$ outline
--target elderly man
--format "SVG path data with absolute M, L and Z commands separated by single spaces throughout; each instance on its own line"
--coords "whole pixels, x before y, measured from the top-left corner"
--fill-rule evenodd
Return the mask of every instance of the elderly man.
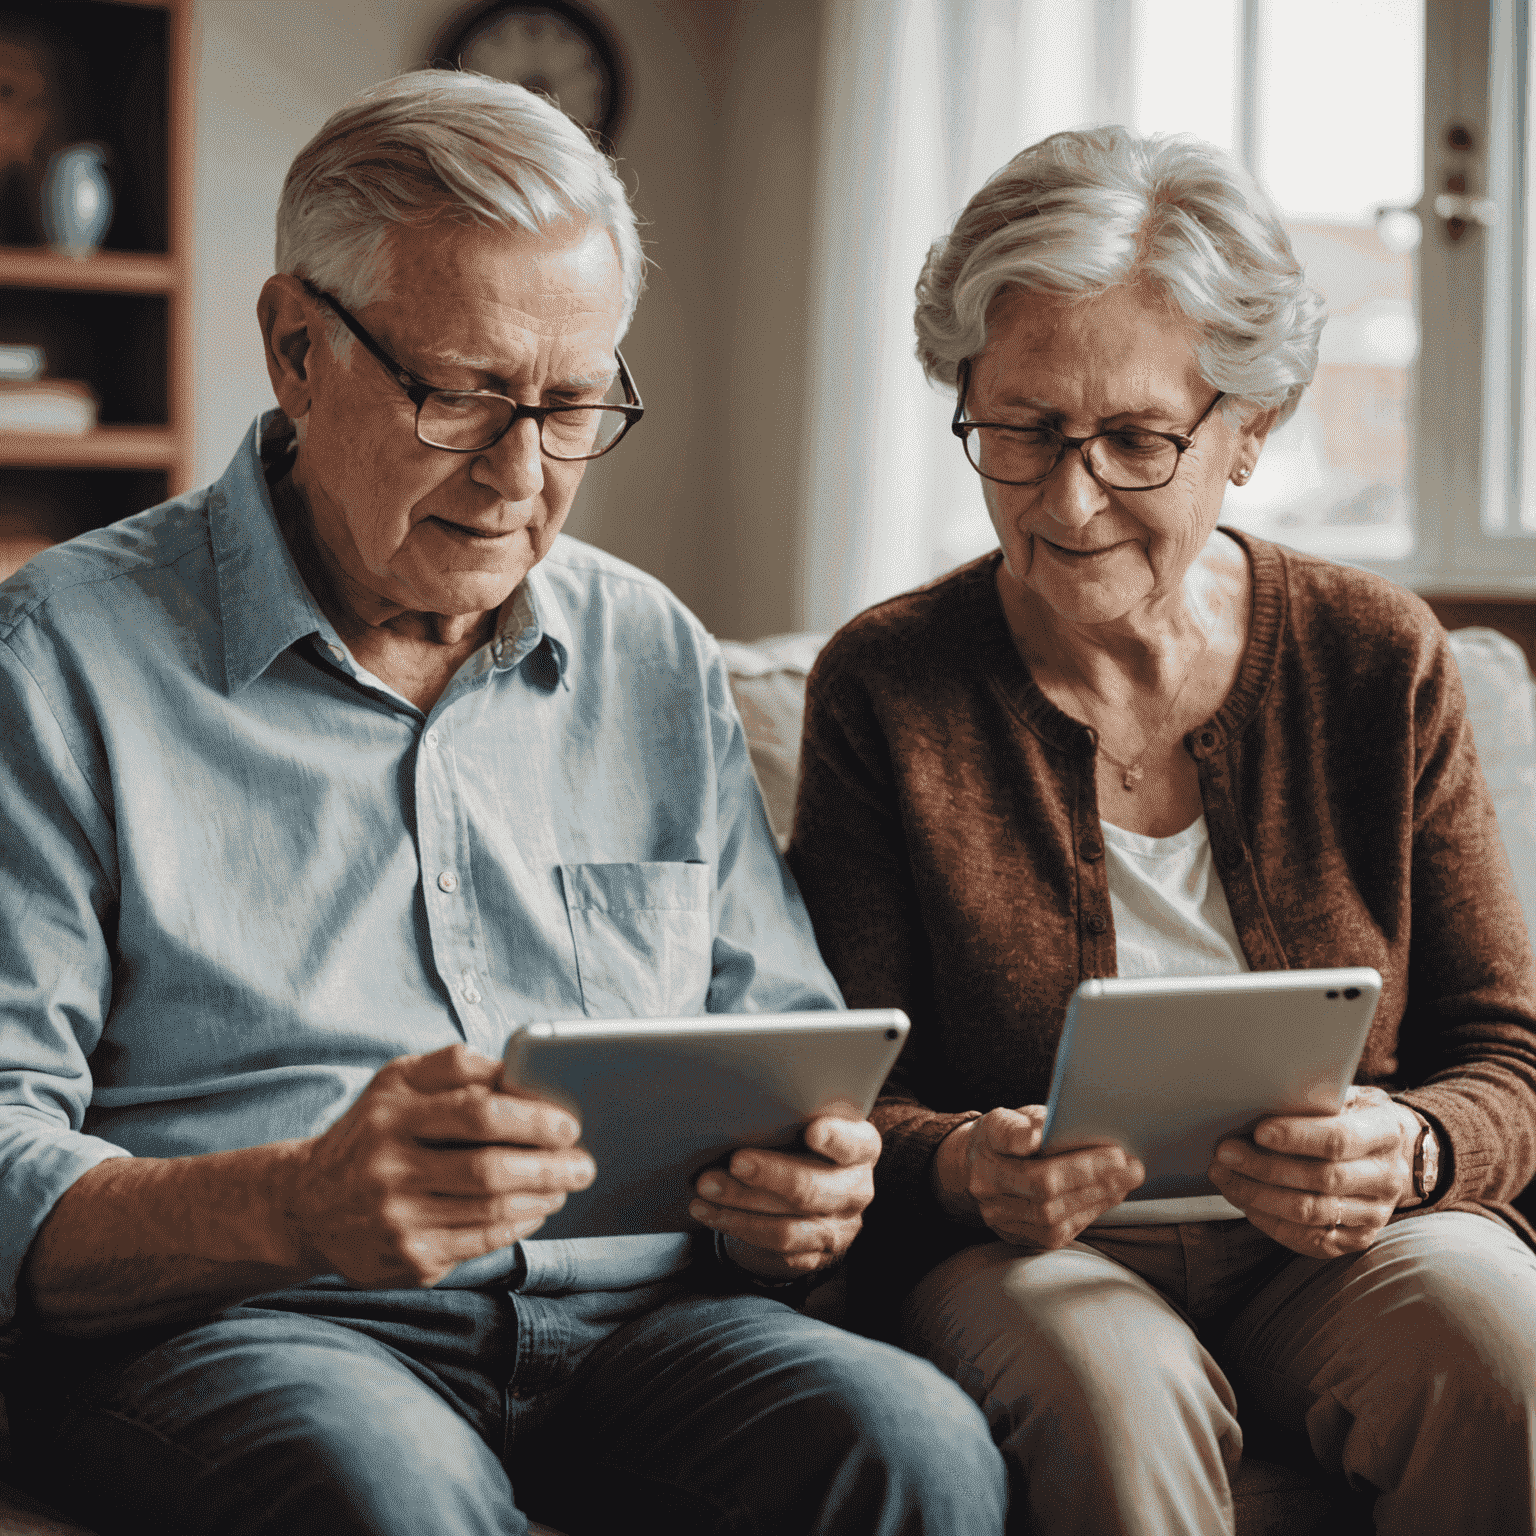
M 520 1533 L 530 1508 L 574 1529 L 764 1532 L 986 1532 L 1002 1525 L 1003 1470 L 977 1410 L 926 1364 L 809 1319 L 785 1304 L 858 1230 L 879 1138 L 864 1122 L 813 1121 L 806 1155 L 738 1153 L 727 1173 L 701 1179 L 696 1213 L 715 1236 L 540 1245 L 540 1222 L 595 1174 L 569 1113 L 501 1086 L 495 1061 L 514 1021 L 535 1017 L 839 1007 L 766 824 L 716 646 L 656 581 L 558 535 L 588 461 L 616 446 L 642 409 L 616 345 L 633 310 L 643 265 L 631 210 L 609 165 L 556 109 L 511 85 L 430 70 L 367 91 L 330 120 L 291 168 L 259 315 L 279 411 L 258 424 L 219 483 L 41 556 L 0 592 L 0 1189 L 4 1300 L 19 1324 L 6 1390 L 22 1468 L 50 1471 L 101 1528 L 219 1533 Z

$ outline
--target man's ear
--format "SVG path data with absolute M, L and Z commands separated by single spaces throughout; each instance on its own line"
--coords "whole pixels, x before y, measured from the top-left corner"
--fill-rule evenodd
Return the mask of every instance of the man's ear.
M 314 308 L 298 278 L 288 274 L 270 276 L 261 290 L 257 306 L 269 378 L 279 406 L 291 420 L 298 421 L 307 415 L 311 401 L 312 340 L 324 340 L 312 335 Z

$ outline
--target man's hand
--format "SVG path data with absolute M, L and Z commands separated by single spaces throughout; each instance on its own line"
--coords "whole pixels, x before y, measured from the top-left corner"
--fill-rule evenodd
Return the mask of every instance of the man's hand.
M 1045 1106 L 1033 1105 L 1014 1110 L 1001 1107 L 956 1128 L 941 1144 L 933 1164 L 933 1187 L 942 1207 L 954 1218 L 980 1220 L 1004 1241 L 1047 1250 L 1060 1249 L 1143 1182 L 1146 1171 L 1140 1161 L 1117 1145 L 1094 1146 L 1038 1157 L 1046 1116 Z
M 1421 1130 L 1416 1115 L 1377 1087 L 1352 1087 L 1341 1112 L 1330 1116 L 1275 1116 L 1259 1122 L 1251 1141 L 1233 1137 L 1219 1144 L 1209 1175 L 1221 1193 L 1263 1232 L 1294 1251 L 1309 1256 L 1335 1257 L 1368 1248 L 1396 1209 L 1413 1191 L 1413 1150 Z
M 751 1149 L 736 1150 L 726 1169 L 706 1171 L 696 1182 L 698 1197 L 689 1207 L 692 1217 L 726 1237 L 731 1259 L 743 1268 L 769 1281 L 795 1279 L 834 1264 L 842 1257 L 862 1226 L 862 1214 L 873 1196 L 873 1169 L 881 1148 L 880 1135 L 869 1121 L 824 1114 L 809 1122 L 803 1135 L 808 1154 Z
M 331 1128 L 308 1144 L 289 1183 L 285 1212 L 307 1268 L 338 1272 L 356 1286 L 431 1286 L 461 1263 L 531 1235 L 571 1192 L 590 1185 L 596 1171 L 590 1155 L 576 1147 L 581 1127 L 563 1108 L 502 1088 L 500 1064 L 459 1043 L 428 1055 L 400 1057 L 382 1067 L 354 1104 Z

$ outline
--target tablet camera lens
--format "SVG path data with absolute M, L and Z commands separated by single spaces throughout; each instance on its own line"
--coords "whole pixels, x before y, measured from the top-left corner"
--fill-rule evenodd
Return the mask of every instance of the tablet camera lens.
M 894 1028 L 887 1028 L 885 1032 L 885 1037 L 888 1041 L 898 1039 L 898 1031 Z
M 1340 995 L 1337 989 L 1327 991 L 1325 995 L 1327 999 L 1332 1000 L 1338 999 Z
M 1360 989 L 1352 987 L 1345 989 L 1344 994 L 1345 1000 L 1354 1000 L 1360 996 Z

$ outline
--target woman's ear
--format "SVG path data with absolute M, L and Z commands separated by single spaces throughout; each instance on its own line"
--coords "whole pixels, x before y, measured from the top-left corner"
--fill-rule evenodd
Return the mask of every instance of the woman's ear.
M 1238 484 L 1244 484 L 1251 475 L 1279 413 L 1278 406 L 1259 411 L 1239 426 L 1236 433 L 1237 451 L 1230 477 Z
M 311 332 L 313 308 L 299 280 L 288 273 L 271 276 L 262 288 L 257 305 L 269 378 L 279 406 L 291 420 L 298 421 L 307 415 L 311 401 Z

